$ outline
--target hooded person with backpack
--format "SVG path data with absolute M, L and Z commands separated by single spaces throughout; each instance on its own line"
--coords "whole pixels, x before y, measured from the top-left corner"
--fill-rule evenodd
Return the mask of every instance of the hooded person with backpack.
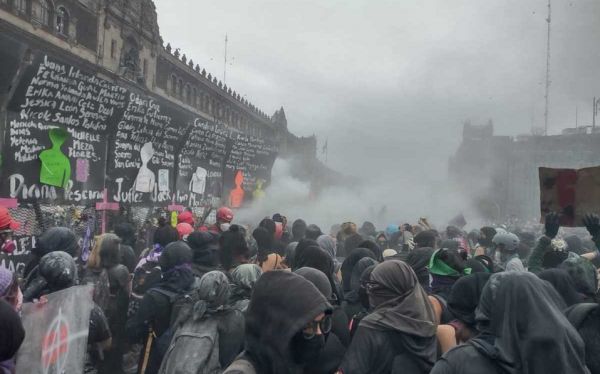
M 284 271 L 273 271 L 263 274 L 256 284 L 246 315 L 245 351 L 225 370 L 224 374 L 298 374 L 303 373 L 307 365 L 317 359 L 325 346 L 325 334 L 331 329 L 331 306 L 319 290 L 311 283 L 299 275 Z
M 398 260 L 389 260 L 376 266 L 370 276 L 370 280 L 367 284 L 367 292 L 373 311 L 362 319 L 343 360 L 339 372 L 345 374 L 372 374 L 398 372 L 409 374 L 428 374 L 435 362 L 437 350 L 435 317 L 433 309 L 412 268 L 407 264 Z
M 145 293 L 138 309 L 134 316 L 128 320 L 126 328 L 131 343 L 144 342 L 144 348 L 141 353 L 140 367 L 145 367 L 145 374 L 157 373 L 162 360 L 156 344 L 171 325 L 172 317 L 172 308 L 178 297 L 186 294 L 191 288 L 195 281 L 194 275 L 191 269 L 192 253 L 188 245 L 184 242 L 179 241 L 168 244 L 159 258 L 159 264 L 162 271 L 162 279 L 152 288 Z
M 179 373 L 177 374 L 219 373 L 231 363 L 243 348 L 244 336 L 244 318 L 241 312 L 229 306 L 230 288 L 227 276 L 222 271 L 210 271 L 203 276 L 194 290 L 195 296 L 191 299 L 198 300 L 192 304 L 188 304 L 181 308 L 172 326 L 173 334 L 170 344 L 164 356 L 159 373 L 164 374 Z
M 122 372 L 123 358 L 126 342 L 125 327 L 126 327 L 130 288 L 130 278 L 129 271 L 126 266 L 120 263 L 122 259 L 120 247 L 121 240 L 116 234 L 102 234 L 99 240 L 99 251 L 100 263 L 102 270 L 94 290 L 94 302 L 101 307 L 107 318 L 112 337 L 112 344 L 110 349 L 105 352 L 105 359 L 100 363 L 99 373 L 113 374 Z
M 251 298 L 252 292 L 256 283 L 262 274 L 262 271 L 258 265 L 252 264 L 242 264 L 235 268 L 231 273 L 231 294 L 229 302 L 231 307 L 245 313 Z

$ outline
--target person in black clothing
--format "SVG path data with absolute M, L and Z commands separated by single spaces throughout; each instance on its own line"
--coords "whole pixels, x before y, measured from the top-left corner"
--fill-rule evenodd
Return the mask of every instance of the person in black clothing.
M 350 279 L 350 290 L 344 294 L 344 298 L 343 309 L 348 318 L 352 318 L 356 315 L 366 311 L 360 299 L 361 277 L 365 269 L 378 264 L 378 262 L 370 257 L 364 257 L 358 261 L 358 263 L 353 268 Z
M 331 328 L 331 306 L 327 300 L 315 286 L 301 276 L 284 271 L 273 271 L 263 274 L 256 284 L 246 316 L 245 350 L 223 374 L 245 374 L 253 372 L 263 374 L 301 374 L 307 365 L 317 359 L 325 345 L 325 336 Z
M 352 291 L 351 282 L 352 277 L 353 269 L 359 261 L 363 258 L 368 257 L 376 260 L 375 254 L 371 251 L 367 249 L 363 248 L 355 248 L 343 262 L 341 266 L 342 284 L 342 289 L 344 293 L 348 293 Z M 348 319 L 352 317 L 352 315 L 348 315 Z
M 133 273 L 137 264 L 139 253 L 137 255 L 134 251 L 135 244 L 136 242 L 135 229 L 133 225 L 129 223 L 121 223 L 114 226 L 114 233 L 121 239 L 121 243 L 119 248 L 120 252 L 120 260 L 119 262 L 127 267 L 130 273 Z
M 254 264 L 242 264 L 235 268 L 231 273 L 231 294 L 229 303 L 233 308 L 245 313 L 251 298 L 252 292 L 256 283 L 262 274 L 262 271 L 258 265 Z
M 192 251 L 192 271 L 197 278 L 201 278 L 204 274 L 217 269 L 219 265 L 218 248 L 217 235 L 207 232 L 196 231 L 187 236 L 187 242 Z
M 324 349 L 316 360 L 311 363 L 305 368 L 305 372 L 318 374 L 323 373 L 335 373 L 344 356 L 346 349 L 350 342 L 348 326 L 348 320 L 345 314 L 339 307 L 333 306 L 332 319 L 332 327 L 331 331 L 326 337 L 326 341 Z M 307 267 L 303 267 L 293 272 L 303 277 L 309 281 L 330 301 L 332 297 L 332 289 L 326 276 L 320 271 L 316 269 Z
M 45 255 L 40 259 L 37 272 L 38 276 L 24 293 L 26 293 L 25 301 L 32 301 L 50 293 L 60 291 L 76 285 L 78 282 L 78 277 L 77 266 L 71 254 L 60 251 L 54 251 Z M 86 365 L 91 366 L 98 367 L 102 358 L 101 352 L 109 348 L 111 344 L 111 335 L 107 319 L 103 311 L 98 305 L 94 304 L 90 316 L 88 342 L 88 355 Z
M 218 349 L 218 356 L 220 367 L 224 368 L 231 364 L 236 357 L 242 350 L 244 341 L 244 318 L 241 312 L 227 305 L 230 294 L 230 287 L 228 277 L 222 271 L 212 271 L 205 274 L 199 281 L 196 290 L 199 299 L 191 308 L 180 311 L 172 327 L 174 334 L 173 343 L 176 336 L 186 336 L 190 333 L 204 333 L 203 328 L 216 321 L 218 345 L 213 347 L 209 352 L 199 352 L 196 346 L 187 346 L 184 339 L 181 343 L 176 343 L 170 348 L 161 368 L 161 373 L 189 373 L 188 369 L 195 364 L 194 356 L 209 357 L 212 349 Z M 198 327 L 187 331 L 190 322 Z M 193 372 L 202 372 L 203 367 L 199 367 Z M 181 326 L 185 330 L 178 330 Z
M 353 337 L 358 329 L 360 322 L 365 317 L 366 317 L 371 310 L 371 306 L 369 300 L 367 290 L 368 285 L 370 281 L 371 274 L 375 268 L 379 264 L 377 263 L 366 268 L 362 273 L 360 277 L 360 284 L 358 294 L 358 299 L 362 308 L 361 312 L 358 313 L 352 316 L 350 322 L 349 327 L 351 339 Z
M 219 251 L 218 251 L 220 263 L 222 267 L 225 271 L 230 271 L 239 265 L 250 262 L 250 249 L 248 248 L 248 244 L 244 236 L 243 229 L 237 225 L 232 225 L 228 231 L 222 233 L 219 238 Z
M 29 283 L 29 282 L 36 278 L 37 267 L 42 257 L 47 254 L 54 251 L 63 251 L 75 258 L 80 255 L 80 248 L 78 239 L 74 232 L 70 229 L 65 227 L 54 227 L 45 231 L 37 240 L 34 248 L 31 250 L 32 258 L 27 264 L 24 270 L 23 276 L 25 280 L 25 288 Z
M 560 373 L 589 373 L 585 363 L 585 347 L 581 338 L 562 312 L 565 307 L 563 300 L 550 284 L 527 272 L 504 272 L 493 275 L 484 288 L 476 313 L 476 318 L 481 334 L 466 344 L 460 345 L 447 352 L 436 364 L 430 374 L 458 374 L 503 373 L 518 374 L 522 373 L 537 374 Z
M 305 221 L 301 219 L 298 219 L 293 222 L 292 227 L 292 241 L 297 242 L 305 238 L 306 231 L 307 227 L 307 225 Z
M 539 278 L 550 283 L 561 296 L 567 306 L 571 306 L 583 302 L 583 298 L 581 294 L 577 292 L 577 290 L 571 277 L 564 269 L 546 269 L 537 274 Z
M 105 358 L 102 362 L 99 369 L 99 373 L 117 374 L 122 372 L 123 360 L 123 354 L 125 350 L 126 341 L 125 330 L 127 319 L 127 313 L 129 301 L 129 271 L 126 266 L 119 262 L 123 260 L 121 251 L 120 238 L 114 234 L 105 234 L 101 236 L 100 251 L 100 262 L 102 267 L 107 273 L 109 285 L 110 302 L 104 312 L 107 317 L 112 337 L 112 344 L 110 349 L 105 354 Z
M 329 280 L 333 293 L 333 295 L 330 302 L 336 305 L 341 305 L 343 301 L 343 293 L 339 282 L 335 274 L 335 266 L 332 258 L 322 249 L 318 246 L 312 245 L 301 252 L 296 254 L 294 262 L 294 267 L 291 269 L 294 271 L 302 267 L 310 267 L 319 270 L 325 274 Z
M 359 248 L 359 244 L 363 242 L 364 238 L 359 234 L 358 233 L 354 233 L 346 238 L 343 243 L 344 245 L 343 254 L 344 254 L 346 258 L 350 256 L 355 249 Z
M 410 265 L 417 276 L 419 282 L 425 291 L 429 293 L 431 289 L 430 282 L 430 275 L 428 267 L 431 257 L 435 251 L 433 247 L 419 247 L 411 251 L 407 257 L 406 263 Z
M 149 333 L 153 333 L 158 338 L 169 329 L 171 318 L 171 298 L 164 293 L 159 292 L 163 290 L 172 294 L 183 294 L 190 290 L 196 279 L 191 269 L 192 251 L 185 242 L 179 241 L 168 244 L 159 258 L 159 263 L 162 270 L 162 279 L 156 286 L 146 292 L 135 315 L 127 321 L 126 328 L 127 334 L 131 343 L 148 342 Z M 152 341 L 146 374 L 157 373 L 162 359 L 156 351 L 156 339 Z
M 362 242 L 358 245 L 358 248 L 365 248 L 370 250 L 375 254 L 376 258 L 379 262 L 383 260 L 383 250 L 375 241 L 371 239 L 367 239 Z
M 414 272 L 410 266 L 400 260 L 390 260 L 377 265 L 371 274 L 367 289 L 370 303 L 374 311 L 362 320 L 340 367 L 340 372 L 345 374 L 380 373 L 400 372 L 410 374 L 422 374 L 429 373 L 436 359 L 436 328 L 434 312 L 425 292 L 420 285 Z
M 316 241 L 318 237 L 322 235 L 322 231 L 318 226 L 314 224 L 309 224 L 306 230 L 305 237 L 308 239 Z
M 450 293 L 447 301 L 449 310 L 455 319 L 448 324 L 454 329 L 455 344 L 465 343 L 479 334 L 476 324 L 475 315 L 475 311 L 478 305 L 480 297 L 484 287 L 492 274 L 480 272 L 466 276 L 458 280 L 454 285 Z

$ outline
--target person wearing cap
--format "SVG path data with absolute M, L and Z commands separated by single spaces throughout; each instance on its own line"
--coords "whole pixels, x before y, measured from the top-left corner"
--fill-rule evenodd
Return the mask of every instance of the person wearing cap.
M 15 250 L 16 246 L 12 238 L 14 231 L 18 230 L 20 224 L 14 220 L 12 218 L 7 208 L 0 206 L 0 252 L 11 253 Z
M 177 220 L 178 224 L 183 223 L 190 224 L 193 228 L 195 225 L 194 218 L 192 212 L 188 210 L 186 210 L 178 214 Z

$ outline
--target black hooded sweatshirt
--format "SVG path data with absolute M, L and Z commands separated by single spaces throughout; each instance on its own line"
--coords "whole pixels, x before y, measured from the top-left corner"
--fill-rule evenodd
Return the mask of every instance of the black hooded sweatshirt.
M 326 299 L 312 283 L 298 275 L 284 271 L 275 270 L 263 274 L 257 282 L 246 315 L 246 327 L 245 350 L 236 361 L 248 360 L 258 374 L 298 374 L 304 371 L 303 365 L 296 363 L 292 346 L 292 338 L 298 333 L 310 322 L 322 313 L 330 313 L 332 308 Z M 232 368 L 225 370 L 224 374 L 242 374 L 247 372 Z
M 434 311 L 412 268 L 402 261 L 392 260 L 377 265 L 371 274 L 368 292 L 370 304 L 374 306 L 373 312 L 362 320 L 341 365 L 341 371 L 345 374 L 387 374 L 399 368 L 403 374 L 427 374 L 435 362 L 436 350 L 436 329 Z
M 150 326 L 158 338 L 170 327 L 172 304 L 168 296 L 150 288 L 145 294 L 135 315 L 127 322 L 126 329 L 130 342 L 137 343 L 147 339 Z M 162 271 L 162 279 L 154 288 L 159 288 L 171 293 L 182 294 L 190 290 L 195 280 L 190 264 L 192 260 L 192 252 L 186 243 L 179 241 L 168 244 L 164 250 L 159 260 Z M 159 368 L 161 359 L 155 348 L 157 344 L 153 344 L 146 374 L 157 373 Z

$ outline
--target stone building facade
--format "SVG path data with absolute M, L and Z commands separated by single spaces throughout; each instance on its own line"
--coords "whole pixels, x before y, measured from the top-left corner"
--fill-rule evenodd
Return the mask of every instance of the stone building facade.
M 96 72 L 101 77 L 117 83 L 133 85 L 159 96 L 206 119 L 232 127 L 254 136 L 274 138 L 279 143 L 281 156 L 291 154 L 287 147 L 288 141 L 293 143 L 293 153 L 308 158 L 315 158 L 316 142 L 315 137 L 299 138 L 288 132 L 287 121 L 283 108 L 270 115 L 259 109 L 233 88 L 226 85 L 184 53 L 164 42 L 160 34 L 155 6 L 151 0 L 0 0 L 0 33 L 5 35 L 33 49 L 40 49 L 68 56 L 82 66 Z M 0 79 L 0 84 L 9 84 L 17 79 L 18 66 L 12 69 L 6 68 Z M 0 92 L 0 126 L 4 120 L 1 114 L 10 92 Z
M 565 130 L 561 135 L 547 136 L 524 135 L 515 137 L 494 135 L 494 126 L 490 123 L 482 126 L 472 125 L 468 123 L 464 125 L 462 142 L 456 152 L 449 161 L 449 175 L 452 182 L 471 202 L 473 206 L 484 218 L 498 222 L 516 218 L 524 220 L 540 220 L 540 195 L 538 167 L 565 168 L 580 168 L 600 165 L 600 133 L 592 131 L 577 131 Z

